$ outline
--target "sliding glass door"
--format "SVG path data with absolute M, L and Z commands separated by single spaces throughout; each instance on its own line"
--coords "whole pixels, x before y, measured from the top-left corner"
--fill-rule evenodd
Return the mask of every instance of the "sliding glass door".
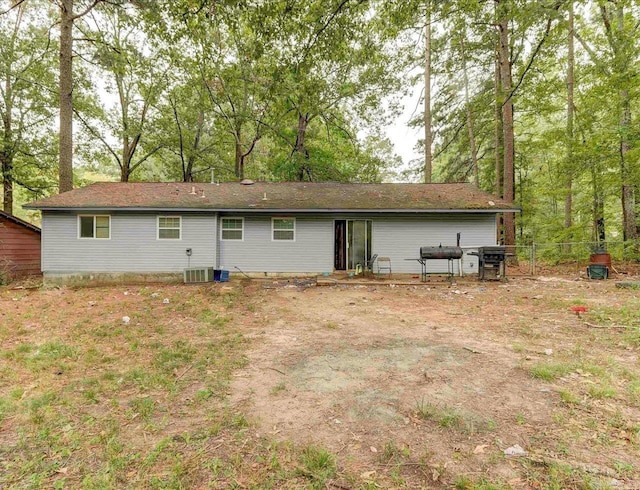
M 360 264 L 364 267 L 371 256 L 372 232 L 372 220 L 347 220 L 347 269 L 355 269 L 357 264 Z

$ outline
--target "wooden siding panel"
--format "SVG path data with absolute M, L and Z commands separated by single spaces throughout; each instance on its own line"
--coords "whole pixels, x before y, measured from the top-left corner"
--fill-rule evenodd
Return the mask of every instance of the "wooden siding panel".
M 182 215 L 182 235 L 180 240 L 157 240 L 157 214 L 149 214 L 111 213 L 111 239 L 78 239 L 77 214 L 44 212 L 43 217 L 43 233 L 46 238 L 43 244 L 43 272 L 181 272 L 185 267 L 214 266 L 216 253 L 216 214 Z M 192 256 L 188 257 L 185 252 L 187 248 L 192 248 Z M 178 216 L 178 214 L 162 213 L 162 215 Z
M 37 231 L 14 222 L 0 217 L 0 266 L 7 268 L 11 275 L 17 278 L 29 275 L 41 274 L 40 250 L 41 236 Z
M 271 241 L 272 216 L 249 217 L 244 216 L 244 241 L 219 241 L 219 266 L 236 273 L 238 268 L 245 272 L 319 273 L 333 270 L 333 221 L 332 217 L 298 216 L 296 221 L 295 241 Z

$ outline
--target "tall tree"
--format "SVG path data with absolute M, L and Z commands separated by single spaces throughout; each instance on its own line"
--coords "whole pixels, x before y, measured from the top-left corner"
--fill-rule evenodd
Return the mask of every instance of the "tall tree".
M 502 118 L 502 104 L 501 100 L 502 86 L 500 64 L 500 50 L 499 43 L 496 47 L 493 63 L 494 69 L 494 78 L 493 76 L 495 97 L 494 104 L 494 169 L 495 178 L 493 190 L 497 196 L 502 196 L 503 188 L 503 182 L 504 138 Z
M 565 206 L 564 210 L 565 218 L 564 222 L 565 228 L 570 229 L 573 223 L 572 200 L 573 175 L 574 120 L 574 95 L 575 73 L 574 34 L 574 9 L 573 0 L 570 0 L 568 9 L 567 42 L 567 71 L 566 75 L 567 91 L 567 106 L 566 110 L 567 114 L 566 133 L 567 144 L 566 171 L 566 187 Z
M 385 34 L 369 5 L 361 0 L 345 0 L 338 2 L 327 0 L 316 0 L 312 10 L 316 18 L 310 20 L 304 5 L 297 7 L 294 16 L 295 21 L 290 27 L 290 35 L 293 40 L 286 48 L 287 68 L 290 74 L 285 80 L 289 94 L 284 109 L 296 118 L 290 118 L 295 131 L 291 144 L 291 163 L 298 168 L 297 176 L 299 180 L 314 180 L 314 156 L 309 152 L 308 138 L 313 124 L 322 124 L 326 129 L 326 135 L 332 135 L 334 129 L 344 133 L 350 140 L 355 140 L 355 132 L 364 126 L 379 123 L 383 120 L 379 111 L 375 109 L 384 95 L 397 86 L 393 70 L 392 60 L 384 50 L 386 43 Z
M 73 189 L 73 84 L 74 80 L 73 69 L 73 29 L 75 21 L 83 17 L 99 4 L 108 0 L 92 0 L 86 4 L 80 6 L 80 11 L 74 12 L 74 0 L 53 0 L 58 4 L 60 15 L 59 64 L 59 192 L 65 192 Z
M 624 240 L 633 242 L 635 253 L 639 251 L 638 236 L 638 227 L 636 216 L 635 190 L 638 182 L 634 182 L 633 165 L 629 158 L 631 146 L 630 130 L 631 120 L 631 102 L 629 84 L 623 81 L 619 90 L 620 106 L 620 154 L 621 194 L 623 225 L 623 234 Z M 624 4 L 621 2 L 608 8 L 601 6 L 602 17 L 606 33 L 615 57 L 616 74 L 623 77 L 631 74 L 629 54 L 633 45 L 625 26 L 625 17 Z M 612 19 L 615 19 L 616 27 L 615 32 L 612 26 Z
M 92 39 L 91 50 L 98 76 L 104 80 L 106 90 L 116 101 L 111 108 L 95 111 L 98 118 L 97 123 L 92 123 L 87 115 L 75 112 L 95 139 L 99 140 L 118 165 L 121 182 L 128 182 L 133 172 L 163 147 L 161 142 L 147 144 L 149 128 L 156 114 L 155 107 L 168 82 L 167 74 L 171 66 L 162 49 L 150 42 L 141 27 L 141 18 L 133 6 L 109 6 L 98 13 L 92 13 L 87 17 L 88 25 L 79 27 L 87 39 Z M 118 141 L 119 148 L 113 141 Z
M 431 9 L 431 1 L 427 0 L 426 8 L 425 37 L 424 83 L 424 133 L 425 139 L 424 144 L 425 148 L 424 153 L 424 182 L 429 184 L 432 180 L 433 165 L 432 160 L 432 139 L 431 90 L 431 35 L 432 31 L 431 20 L 432 16 Z
M 606 93 L 608 102 L 616 107 L 617 164 L 619 177 L 622 227 L 623 239 L 633 245 L 634 256 L 638 254 L 638 226 L 636 212 L 636 189 L 640 183 L 640 177 L 636 171 L 637 157 L 632 148 L 637 139 L 633 134 L 631 126 L 632 106 L 638 96 L 635 90 L 635 79 L 638 75 L 637 58 L 640 52 L 636 33 L 638 29 L 640 13 L 634 8 L 625 9 L 626 2 L 601 1 L 597 3 L 595 16 L 600 22 L 600 30 L 596 29 L 584 30 L 592 39 L 591 43 L 580 33 L 576 32 L 575 36 L 589 57 L 597 74 L 604 80 L 596 82 L 608 89 Z M 615 93 L 615 99 L 611 101 L 610 93 Z
M 50 38 L 47 4 L 24 1 L 0 17 L 0 70 L 2 81 L 0 85 L 0 114 L 2 118 L 2 127 L 0 135 L 0 158 L 3 186 L 3 210 L 13 215 L 15 183 L 34 192 L 41 191 L 46 172 L 41 169 L 47 159 L 42 156 L 42 144 L 47 138 L 47 125 L 53 123 L 52 102 L 54 92 L 53 55 L 55 47 Z M 45 145 L 52 145 L 54 141 L 48 141 Z
M 500 77 L 500 99 L 502 108 L 501 117 L 503 132 L 503 190 L 502 197 L 508 201 L 515 201 L 515 179 L 514 160 L 515 156 L 514 137 L 514 118 L 512 73 L 511 68 L 512 64 L 509 31 L 509 25 L 511 13 L 507 0 L 496 0 L 497 6 L 497 21 L 499 32 L 499 55 Z M 503 217 L 504 235 L 504 245 L 515 245 L 515 213 L 504 213 Z
M 479 170 L 477 156 L 477 149 L 475 135 L 473 106 L 471 102 L 469 76 L 467 64 L 467 54 L 465 46 L 466 30 L 465 26 L 459 36 L 460 52 L 462 66 L 464 90 L 465 108 L 467 115 L 467 127 L 469 139 L 469 151 L 471 163 L 471 172 L 476 186 L 480 188 Z

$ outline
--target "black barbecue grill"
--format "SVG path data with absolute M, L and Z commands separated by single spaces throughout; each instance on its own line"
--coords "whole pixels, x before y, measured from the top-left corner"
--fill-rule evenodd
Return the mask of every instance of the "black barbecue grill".
M 487 246 L 483 247 L 479 247 L 476 252 L 468 252 L 468 255 L 473 255 L 478 257 L 478 277 L 480 280 L 491 279 L 504 280 L 506 276 L 505 257 L 506 259 L 506 248 L 502 246 Z
M 428 276 L 427 266 L 427 262 L 431 260 L 448 260 L 447 275 L 451 278 L 454 274 L 453 260 L 460 259 L 463 255 L 463 250 L 458 246 L 442 246 L 441 244 L 438 246 L 424 246 L 420 248 L 420 258 L 416 259 L 421 265 L 421 277 L 422 281 L 426 281 Z
M 420 255 L 421 259 L 427 260 L 444 259 L 452 260 L 461 258 L 463 254 L 462 248 L 455 246 L 443 246 L 441 245 L 436 247 L 434 246 L 425 246 L 420 248 Z

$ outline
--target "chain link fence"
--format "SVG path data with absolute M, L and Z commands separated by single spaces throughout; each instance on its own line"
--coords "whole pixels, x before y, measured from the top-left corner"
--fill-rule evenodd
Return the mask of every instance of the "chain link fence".
M 598 253 L 606 253 L 610 254 L 612 261 L 626 261 L 637 260 L 637 251 L 638 245 L 633 242 L 613 241 L 606 242 L 575 242 L 553 243 L 533 243 L 529 245 L 519 245 L 507 247 L 507 252 L 511 254 L 508 275 L 515 276 L 537 275 L 544 271 L 545 267 L 561 267 L 578 270 L 589 264 L 590 255 Z

